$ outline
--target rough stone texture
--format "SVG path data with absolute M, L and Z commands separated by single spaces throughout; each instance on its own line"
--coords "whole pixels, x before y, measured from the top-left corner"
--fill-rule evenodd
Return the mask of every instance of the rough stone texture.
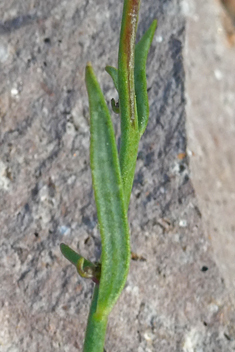
M 92 284 L 79 278 L 74 269 L 59 253 L 59 242 L 68 243 L 91 260 L 97 260 L 100 254 L 100 241 L 96 223 L 96 213 L 93 198 L 89 165 L 89 120 L 87 99 L 84 82 L 85 61 L 91 60 L 108 101 L 115 94 L 111 81 L 103 69 L 106 64 L 116 64 L 119 28 L 121 16 L 121 2 L 113 1 L 76 0 L 70 1 L 1 1 L 0 46 L 1 78 L 0 87 L 1 134 L 0 169 L 0 221 L 1 225 L 0 288 L 0 348 L 0 352 L 48 351 L 81 351 L 85 327 L 92 291 Z M 222 277 L 214 261 L 210 243 L 203 233 L 201 216 L 189 176 L 185 128 L 185 81 L 182 54 L 185 32 L 185 23 L 179 0 L 150 0 L 142 3 L 139 34 L 147 28 L 153 18 L 158 18 L 159 26 L 148 60 L 148 79 L 150 103 L 150 121 L 140 146 L 136 175 L 130 209 L 130 221 L 133 251 L 147 261 L 132 261 L 127 284 L 110 317 L 105 351 L 172 352 L 202 352 L 233 351 L 235 347 L 235 315 Z M 117 131 L 118 118 L 114 117 Z
M 235 184 L 234 180 L 235 170 L 235 68 L 235 29 L 230 18 L 220 3 L 213 0 L 203 1 L 195 0 L 188 0 L 183 4 L 187 17 L 187 35 L 185 52 L 186 62 L 187 113 L 188 147 L 193 153 L 191 161 L 192 178 L 203 217 L 205 231 L 213 246 L 216 261 L 224 278 L 234 304 L 235 304 L 235 195 Z M 235 5 L 235 1 L 225 1 Z

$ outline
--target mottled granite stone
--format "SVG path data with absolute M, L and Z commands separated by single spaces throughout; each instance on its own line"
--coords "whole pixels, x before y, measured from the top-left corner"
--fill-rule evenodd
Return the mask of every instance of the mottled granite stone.
M 60 254 L 59 245 L 62 240 L 91 260 L 98 260 L 100 253 L 100 240 L 98 232 L 89 165 L 89 125 L 88 104 L 84 81 L 85 63 L 91 60 L 108 102 L 115 94 L 111 80 L 104 71 L 105 64 L 116 65 L 122 3 L 113 0 L 33 1 L 1 1 L 0 44 L 0 210 L 1 235 L 0 240 L 0 323 L 0 352 L 81 351 L 87 317 L 92 291 L 92 283 L 79 278 L 74 269 Z M 140 145 L 136 175 L 129 213 L 130 219 L 132 250 L 147 261 L 132 261 L 126 286 L 110 317 L 106 343 L 106 352 L 205 352 L 234 351 L 234 314 L 221 276 L 212 258 L 211 247 L 203 233 L 200 213 L 190 179 L 186 153 L 184 68 L 182 58 L 185 30 L 185 22 L 178 0 L 150 0 L 142 3 L 138 38 L 147 28 L 154 17 L 158 19 L 158 29 L 149 56 L 147 69 L 150 104 L 150 121 Z M 115 115 L 114 122 L 118 134 L 118 119 Z

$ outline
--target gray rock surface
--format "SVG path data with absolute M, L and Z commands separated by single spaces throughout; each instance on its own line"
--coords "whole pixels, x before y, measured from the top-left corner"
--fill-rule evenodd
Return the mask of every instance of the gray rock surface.
M 91 260 L 98 260 L 100 253 L 100 239 L 98 233 L 89 166 L 89 116 L 84 80 L 85 65 L 88 60 L 92 62 L 108 101 L 115 95 L 111 80 L 104 71 L 105 64 L 116 65 L 122 2 L 110 1 L 79 0 L 58 2 L 54 0 L 34 2 L 4 0 L 0 5 L 0 62 L 1 66 L 0 99 L 0 221 L 1 225 L 0 250 L 0 322 L 0 352 L 81 351 L 87 317 L 92 291 L 92 283 L 80 279 L 73 268 L 60 254 L 59 243 L 65 242 Z M 106 345 L 106 352 L 151 352 L 202 352 L 233 351 L 235 347 L 235 314 L 222 276 L 213 259 L 211 245 L 203 233 L 201 215 L 189 176 L 188 159 L 186 155 L 185 110 L 185 80 L 182 56 L 185 33 L 185 21 L 181 11 L 180 2 L 176 0 L 157 1 L 151 0 L 142 3 L 139 30 L 139 35 L 148 27 L 154 17 L 158 19 L 158 30 L 151 49 L 148 62 L 148 80 L 150 104 L 150 121 L 140 146 L 136 175 L 129 213 L 131 232 L 132 250 L 147 261 L 132 261 L 127 284 L 110 317 Z M 118 133 L 118 118 L 113 118 Z
M 234 179 L 235 167 L 235 83 L 234 75 L 235 69 L 235 29 L 230 18 L 220 3 L 213 0 L 204 1 L 200 0 L 185 0 L 184 7 L 187 18 L 187 35 L 185 48 L 187 107 L 187 124 L 188 148 L 192 151 L 192 155 L 190 164 L 192 172 L 191 176 L 196 192 L 201 212 L 203 216 L 203 221 L 205 232 L 212 244 L 216 261 L 224 278 L 234 305 L 235 303 L 235 185 Z M 230 1 L 235 5 L 235 1 Z

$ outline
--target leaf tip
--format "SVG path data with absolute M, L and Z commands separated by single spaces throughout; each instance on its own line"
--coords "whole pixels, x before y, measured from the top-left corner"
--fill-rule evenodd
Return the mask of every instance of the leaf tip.
M 154 19 L 152 23 L 153 26 L 156 27 L 157 27 L 158 22 L 157 19 Z
M 93 71 L 92 65 L 90 61 L 88 61 L 86 65 L 86 75 L 89 74 L 91 74 Z
M 65 248 L 66 247 L 68 247 L 63 243 L 60 244 L 60 249 L 62 253 L 63 253 L 63 252 Z

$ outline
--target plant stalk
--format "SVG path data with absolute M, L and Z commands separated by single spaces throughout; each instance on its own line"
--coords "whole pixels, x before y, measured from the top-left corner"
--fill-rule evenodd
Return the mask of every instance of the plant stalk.
M 119 158 L 122 177 L 123 187 L 125 198 L 126 210 L 128 210 L 129 202 L 133 183 L 140 136 L 139 134 L 138 121 L 135 92 L 134 66 L 135 56 L 135 46 L 140 0 L 124 0 L 123 12 L 120 39 L 118 61 L 118 79 L 119 101 L 121 121 L 121 140 Z
M 108 317 L 106 316 L 101 317 L 103 318 L 98 318 L 95 313 L 96 313 L 97 302 L 98 298 L 99 290 L 99 286 L 95 285 L 92 301 L 89 314 L 84 343 L 83 351 L 86 352 L 103 352 L 104 348 L 105 339 Z

